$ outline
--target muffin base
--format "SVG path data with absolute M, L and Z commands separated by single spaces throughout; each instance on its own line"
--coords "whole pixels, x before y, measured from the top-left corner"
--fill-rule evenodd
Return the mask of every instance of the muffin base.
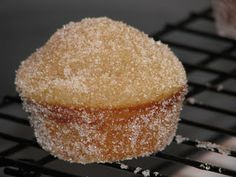
M 35 135 L 38 142 L 42 147 L 42 148 L 58 158 L 72 162 L 82 163 L 83 164 L 96 162 L 101 163 L 125 160 L 142 156 L 147 156 L 155 152 L 163 150 L 166 146 L 170 144 L 175 134 L 184 96 L 186 92 L 186 88 L 182 88 L 176 93 L 164 100 L 158 102 L 145 104 L 127 108 L 117 109 L 70 108 L 65 106 L 41 104 L 36 103 L 29 100 L 24 100 L 24 107 L 26 111 L 30 113 L 30 122 L 34 130 Z

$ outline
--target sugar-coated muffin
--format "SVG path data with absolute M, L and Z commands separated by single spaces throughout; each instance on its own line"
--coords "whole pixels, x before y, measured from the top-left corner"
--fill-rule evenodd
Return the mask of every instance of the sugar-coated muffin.
M 45 45 L 38 49 L 25 60 L 21 64 L 16 74 L 15 84 L 23 101 L 24 109 L 30 114 L 29 118 L 39 144 L 46 150 L 58 158 L 78 163 L 107 162 L 118 161 L 148 155 L 164 149 L 171 142 L 176 130 L 182 103 L 187 90 L 186 73 L 180 61 L 167 46 L 159 41 L 155 41 L 142 32 L 121 22 L 104 17 L 100 18 L 86 18 L 79 22 L 71 22 L 55 32 L 50 38 Z

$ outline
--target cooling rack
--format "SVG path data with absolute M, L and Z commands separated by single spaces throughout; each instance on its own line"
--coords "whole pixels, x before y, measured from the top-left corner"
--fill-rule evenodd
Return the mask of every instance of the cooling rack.
M 236 90 L 235 86 L 236 72 L 236 41 L 216 35 L 214 29 L 214 22 L 211 9 L 207 9 L 200 12 L 191 14 L 185 19 L 177 23 L 167 25 L 160 31 L 151 35 L 155 40 L 161 40 L 172 48 L 182 61 L 188 75 L 189 83 L 189 91 L 182 114 L 177 134 L 169 147 L 165 150 L 147 157 L 133 160 L 108 164 L 93 164 L 87 165 L 71 164 L 57 159 L 41 149 L 35 140 L 27 119 L 21 108 L 21 100 L 16 96 L 6 96 L 1 99 L 0 107 L 0 174 L 6 176 L 33 177 L 49 176 L 62 177 L 71 177 L 94 176 L 90 174 L 93 170 L 98 176 L 176 176 L 185 174 L 185 176 L 194 176 L 193 173 L 199 173 L 203 176 L 219 176 L 223 175 L 236 176 L 236 165 L 234 165 L 236 154 L 234 148 L 230 147 L 229 142 L 235 141 L 236 129 Z M 17 130 L 12 132 L 7 128 L 10 124 Z M 208 159 L 209 155 L 216 157 L 217 160 L 213 161 Z M 186 173 L 181 173 L 182 169 L 186 169 Z M 188 168 L 194 170 L 189 172 Z

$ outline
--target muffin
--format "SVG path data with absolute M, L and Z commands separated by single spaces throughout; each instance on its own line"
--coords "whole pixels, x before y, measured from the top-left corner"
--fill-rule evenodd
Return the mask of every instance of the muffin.
M 236 15 L 235 17 L 236 11 L 236 1 L 234 0 L 212 0 L 213 14 L 216 22 L 216 26 L 218 34 L 225 37 L 236 39 Z
M 159 41 L 155 41 L 142 32 L 121 22 L 104 17 L 98 18 L 86 18 L 79 22 L 71 22 L 55 32 L 45 44 L 23 61 L 16 73 L 15 85 L 23 102 L 24 110 L 29 113 L 29 119 L 34 131 L 37 141 L 42 148 L 59 158 L 72 162 L 82 163 L 103 162 L 111 162 L 145 156 L 164 149 L 171 142 L 176 131 L 183 100 L 187 90 L 186 73 L 180 61 L 167 46 Z

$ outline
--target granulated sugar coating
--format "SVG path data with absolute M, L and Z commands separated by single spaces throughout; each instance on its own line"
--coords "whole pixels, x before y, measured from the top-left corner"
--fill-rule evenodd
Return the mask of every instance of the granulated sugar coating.
M 25 110 L 30 113 L 29 120 L 35 131 L 36 138 L 41 147 L 55 156 L 68 161 L 81 163 L 104 162 L 111 162 L 145 156 L 164 149 L 172 140 L 175 134 L 182 104 L 186 91 L 186 75 L 181 63 L 165 44 L 155 41 L 142 32 L 121 22 L 115 21 L 105 18 L 88 18 L 76 23 L 72 22 L 60 29 L 49 39 L 47 43 L 32 54 L 29 58 L 22 62 L 17 72 L 15 82 L 19 93 L 23 101 Z M 120 168 L 127 168 L 123 164 Z
M 107 18 L 88 18 L 76 23 L 72 22 L 55 32 L 45 45 L 32 54 L 27 60 L 23 61 L 17 73 L 16 84 L 22 97 L 31 98 L 38 102 L 74 106 L 109 108 L 125 107 L 140 104 L 152 102 L 170 96 L 172 93 L 181 88 L 186 84 L 186 77 L 185 72 L 181 64 L 168 47 L 160 42 L 156 42 L 140 31 L 121 22 L 114 21 Z

